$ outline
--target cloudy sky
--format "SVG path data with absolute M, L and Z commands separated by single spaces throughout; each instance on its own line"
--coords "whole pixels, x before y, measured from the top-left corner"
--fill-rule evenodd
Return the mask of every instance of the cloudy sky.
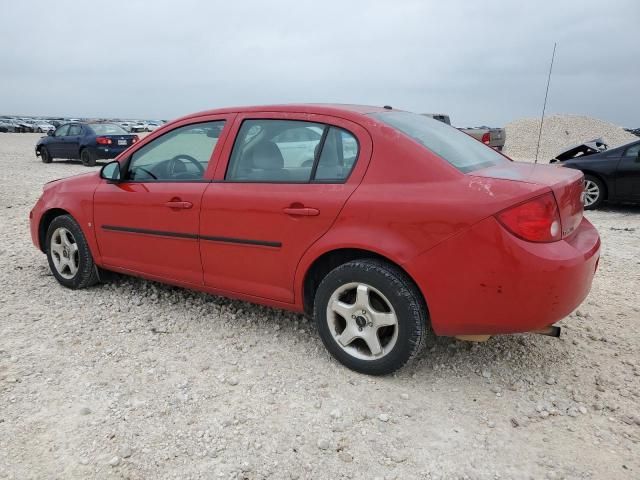
M 519 117 L 540 115 L 553 43 L 558 42 L 547 111 L 551 113 L 579 113 L 598 117 L 626 126 L 640 127 L 640 0 L 542 0 L 531 2 L 478 0 L 456 1 L 365 1 L 245 0 L 227 1 L 185 0 L 168 1 L 114 0 L 107 1 L 3 1 L 0 24 L 0 114 L 168 118 L 220 106 L 293 102 L 331 102 L 388 105 L 412 111 L 449 113 L 456 126 L 500 125 Z

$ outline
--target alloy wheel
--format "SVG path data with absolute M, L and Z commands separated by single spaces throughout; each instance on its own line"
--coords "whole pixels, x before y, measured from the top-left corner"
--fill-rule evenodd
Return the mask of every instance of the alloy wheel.
M 584 186 L 584 206 L 588 207 L 592 205 L 597 202 L 601 194 L 599 186 L 591 180 L 587 179 Z
M 338 346 L 350 355 L 361 360 L 376 360 L 382 358 L 392 350 L 398 338 L 398 318 L 389 300 L 378 290 L 367 284 L 355 282 L 343 285 L 334 291 L 327 305 L 327 323 L 332 336 Z
M 52 260 L 57 271 L 64 279 L 73 279 L 78 271 L 79 265 L 78 245 L 72 233 L 67 229 L 63 227 L 59 227 L 54 232 L 51 238 L 50 247 Z

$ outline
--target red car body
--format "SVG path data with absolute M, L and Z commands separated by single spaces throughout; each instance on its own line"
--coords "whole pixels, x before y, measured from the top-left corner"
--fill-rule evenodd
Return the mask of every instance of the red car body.
M 131 154 L 175 128 L 199 122 L 226 120 L 201 182 L 108 182 L 95 172 L 48 183 L 30 216 L 32 240 L 43 251 L 48 222 L 63 211 L 74 217 L 81 227 L 96 264 L 102 268 L 181 286 L 299 312 L 310 312 L 309 277 L 317 266 L 334 258 L 338 252 L 346 257 L 364 252 L 383 258 L 402 268 L 420 289 L 426 302 L 433 330 L 440 335 L 460 335 L 514 333 L 542 329 L 565 317 L 583 301 L 590 289 L 599 258 L 600 239 L 596 230 L 582 215 L 582 173 L 554 166 L 508 163 L 464 173 L 416 141 L 369 114 L 386 110 L 374 107 L 317 105 L 287 105 L 213 110 L 188 116 L 165 125 L 122 153 L 117 160 L 124 163 Z M 309 121 L 337 126 L 355 135 L 360 151 L 350 176 L 345 183 L 248 183 L 224 181 L 235 138 L 244 120 L 265 118 Z M 501 222 L 499 213 L 544 195 L 555 200 L 563 230 L 556 241 L 536 242 L 520 239 Z M 176 208 L 166 202 L 187 202 L 192 208 Z

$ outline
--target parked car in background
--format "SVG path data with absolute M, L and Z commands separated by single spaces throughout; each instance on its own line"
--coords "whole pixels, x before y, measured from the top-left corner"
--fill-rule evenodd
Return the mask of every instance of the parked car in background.
M 598 150 L 597 144 L 604 144 L 599 138 L 598 141 L 589 142 L 582 144 L 589 152 L 595 149 L 594 153 L 588 153 L 563 159 L 558 156 L 555 165 L 579 170 L 584 173 L 584 203 L 585 209 L 596 209 L 605 202 L 625 202 L 640 203 L 640 140 L 615 148 Z M 585 148 L 575 147 L 567 151 L 585 151 Z
M 32 125 L 33 125 L 34 131 L 38 133 L 46 133 L 50 131 L 55 130 L 55 126 L 45 121 L 41 120 L 35 120 Z
M 49 163 L 55 159 L 80 159 L 85 166 L 95 166 L 97 159 L 111 159 L 115 157 L 131 145 L 138 141 L 138 136 L 130 134 L 118 125 L 111 123 L 83 123 L 74 122 L 61 125 L 54 131 L 49 131 L 47 136 L 40 138 L 35 147 L 36 156 L 40 157 L 43 163 Z
M 483 127 L 463 128 L 457 128 L 460 130 L 487 145 L 499 151 L 502 151 L 506 140 L 506 131 L 502 128 L 498 128 L 482 126 Z M 429 117 L 451 126 L 450 115 L 439 113 L 424 113 L 421 115 Z
M 531 331 L 557 336 L 560 328 L 552 325 L 575 309 L 587 296 L 598 264 L 600 241 L 597 231 L 583 215 L 583 174 L 572 169 L 514 162 L 448 125 L 416 114 L 384 108 L 349 105 L 292 105 L 222 109 L 186 116 L 145 137 L 97 172 L 47 183 L 30 216 L 32 242 L 46 254 L 55 279 L 66 288 L 85 288 L 99 281 L 101 268 L 313 315 L 322 341 L 335 358 L 351 369 L 368 374 L 388 374 L 401 367 L 421 350 L 430 327 L 437 335 L 485 337 L 489 335 Z
M 131 132 L 145 132 L 149 131 L 149 126 L 147 122 L 141 121 L 131 124 L 130 129 Z

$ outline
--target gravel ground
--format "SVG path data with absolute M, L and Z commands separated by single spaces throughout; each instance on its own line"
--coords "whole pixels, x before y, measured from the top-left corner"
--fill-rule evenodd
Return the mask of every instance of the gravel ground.
M 117 277 L 110 283 L 81 291 L 64 290 L 51 276 L 44 256 L 31 245 L 26 221 L 44 181 L 88 170 L 73 163 L 42 164 L 32 153 L 37 134 L 0 134 L 0 367 L 0 478 L 159 478 L 334 479 L 345 478 L 416 479 L 635 479 L 640 478 L 640 259 L 640 208 L 618 207 L 587 214 L 603 235 L 602 259 L 591 295 L 578 311 L 562 322 L 564 333 L 560 340 L 534 335 L 496 337 L 483 344 L 470 344 L 446 338 L 431 338 L 418 360 L 394 376 L 371 379 L 343 368 L 327 355 L 311 324 L 301 316 L 131 278 Z
M 538 162 L 547 163 L 553 158 L 564 150 L 580 143 L 602 137 L 611 149 L 630 142 L 637 141 L 638 137 L 611 123 L 591 117 L 565 114 L 545 117 L 543 127 Z M 540 118 L 523 118 L 509 123 L 505 126 L 506 138 L 504 153 L 514 159 L 526 161 L 535 157 L 540 125 Z

